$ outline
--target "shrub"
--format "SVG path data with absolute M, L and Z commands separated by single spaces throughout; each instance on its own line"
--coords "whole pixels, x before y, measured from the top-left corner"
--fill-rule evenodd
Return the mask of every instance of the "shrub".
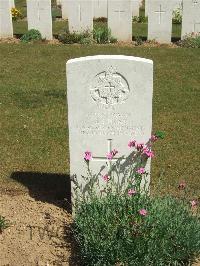
M 193 34 L 186 35 L 183 40 L 179 41 L 178 44 L 179 46 L 189 48 L 200 48 L 200 34 L 196 34 L 192 33 Z
M 71 33 L 67 31 L 67 32 L 61 34 L 60 33 L 58 37 L 59 41 L 65 44 L 74 44 L 72 43 L 87 44 L 92 43 L 92 37 L 91 33 L 87 31 L 82 33 L 77 33 L 75 32 Z
M 30 30 L 22 36 L 20 40 L 23 42 L 28 43 L 26 42 L 37 41 L 42 40 L 42 38 L 41 34 L 38 30 L 32 29 Z
M 107 18 L 105 17 L 101 17 L 93 19 L 96 21 L 94 22 L 101 22 L 106 23 L 107 22 Z
M 19 19 L 22 19 L 23 17 L 23 16 L 20 10 L 16 9 L 17 8 L 13 8 L 11 9 L 12 19 L 15 21 Z
M 91 266 L 98 265 L 128 265 L 139 266 L 143 265 L 154 266 L 166 266 L 191 265 L 200 254 L 200 217 L 198 211 L 197 201 L 194 200 L 188 203 L 186 198 L 179 199 L 171 196 L 163 197 L 150 197 L 148 189 L 148 174 L 144 167 L 148 158 L 155 156 L 151 149 L 154 142 L 164 137 L 163 133 L 159 131 L 151 137 L 146 144 L 138 143 L 132 139 L 127 145 L 133 150 L 126 160 L 121 158 L 116 161 L 106 175 L 102 176 L 102 174 L 92 175 L 90 168 L 90 162 L 93 154 L 89 151 L 85 152 L 84 158 L 88 168 L 89 177 L 84 178 L 80 187 L 76 179 L 74 183 L 76 186 L 75 211 L 75 215 L 73 228 L 76 240 L 80 248 L 81 259 L 85 265 Z M 117 154 L 117 150 L 113 150 L 107 156 L 107 158 L 112 158 Z M 185 184 L 183 181 L 179 187 L 180 191 L 185 189 Z M 118 173 L 118 182 L 113 177 L 113 173 Z M 120 171 L 122 161 L 123 172 Z M 120 174 L 123 173 L 122 180 Z M 100 181 L 104 181 L 103 186 Z
M 182 10 L 183 9 L 179 8 L 173 11 L 173 19 L 172 17 L 173 24 L 181 24 L 182 22 Z
M 80 207 L 75 219 L 74 229 L 77 240 L 80 246 L 81 256 L 86 265 L 114 265 L 118 262 L 121 265 L 146 265 L 150 266 L 171 265 L 186 265 L 195 260 L 200 253 L 200 223 L 197 217 L 192 215 L 186 204 L 174 198 L 169 197 L 153 199 L 141 196 L 128 196 L 120 197 L 111 194 L 101 200 L 97 198 L 89 203 L 82 204 Z
M 148 21 L 148 17 L 142 16 L 134 16 L 133 18 L 133 22 L 136 23 L 147 23 Z
M 108 29 L 107 25 L 103 24 L 99 25 L 98 25 L 94 28 L 93 33 L 93 37 L 96 42 L 97 43 L 101 44 L 108 43 L 113 43 L 117 42 L 117 38 L 116 40 L 115 38 L 111 36 L 111 31 L 112 30 Z
M 6 221 L 5 217 L 4 217 L 0 215 L 0 233 L 3 233 L 1 232 L 9 226 L 7 221 Z
M 143 41 L 141 37 L 137 36 L 135 38 L 135 45 L 138 46 L 139 46 L 143 44 Z

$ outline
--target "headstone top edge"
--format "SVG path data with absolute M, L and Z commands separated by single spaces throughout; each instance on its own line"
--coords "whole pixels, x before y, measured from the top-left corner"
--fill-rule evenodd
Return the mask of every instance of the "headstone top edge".
M 153 65 L 153 61 L 149 59 L 138 57 L 131 56 L 117 55 L 97 55 L 95 56 L 89 56 L 77 58 L 71 59 L 67 61 L 67 65 L 75 63 L 88 61 L 97 60 L 102 60 L 100 59 L 107 60 L 105 59 L 110 60 L 125 60 L 139 62 L 147 63 Z

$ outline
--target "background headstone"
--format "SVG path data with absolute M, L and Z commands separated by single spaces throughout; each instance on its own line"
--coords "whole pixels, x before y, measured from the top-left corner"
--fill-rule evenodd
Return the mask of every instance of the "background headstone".
M 173 0 L 172 3 L 173 10 L 176 10 L 180 8 L 181 10 L 182 8 L 182 0 Z
M 131 0 L 118 0 L 114 1 L 112 0 L 108 0 L 108 27 L 109 29 L 110 27 L 112 36 L 116 38 L 120 41 L 131 41 L 132 39 L 132 5 Z
M 47 38 L 45 39 L 50 40 L 53 38 L 52 31 L 52 23 L 51 4 L 51 0 L 27 0 L 27 13 L 28 25 L 28 29 L 34 29 L 39 30 L 42 35 L 42 38 Z
M 67 80 L 68 114 L 69 137 L 70 157 L 70 172 L 71 176 L 76 175 L 79 183 L 82 175 L 87 177 L 87 168 L 84 159 L 84 155 L 85 151 L 91 151 L 93 158 L 90 163 L 90 167 L 93 173 L 97 174 L 102 166 L 107 163 L 106 155 L 110 150 L 115 149 L 119 150 L 118 157 L 130 154 L 131 150 L 128 147 L 128 142 L 134 139 L 137 141 L 146 143 L 151 135 L 152 121 L 152 104 L 153 82 L 153 63 L 151 60 L 135 57 L 127 56 L 104 55 L 100 56 L 94 56 L 74 59 L 67 61 Z M 150 159 L 146 165 L 146 169 L 150 174 Z M 109 170 L 109 162 L 107 168 L 102 171 L 102 174 L 106 174 Z M 72 196 L 73 194 L 73 186 L 72 188 Z
M 11 6 L 11 8 L 14 8 L 15 6 L 15 1 L 14 0 L 10 0 Z
M 140 1 L 138 0 L 132 0 L 132 15 L 133 17 L 136 16 L 138 17 L 139 15 Z
M 69 2 L 71 1 L 67 0 L 60 0 L 61 2 L 62 17 L 62 19 L 68 19 Z
M 14 37 L 13 36 L 13 29 L 12 20 L 11 9 L 11 5 L 9 1 L 7 0 L 0 0 L 0 38 Z
M 182 27 L 182 39 L 183 39 L 185 35 L 193 33 L 199 33 L 200 31 L 200 0 L 184 0 L 183 3 L 183 8 Z
M 145 0 L 145 17 L 149 16 L 148 15 L 148 0 Z
M 93 1 L 91 0 L 83 0 L 85 1 L 79 0 L 75 0 L 71 1 L 68 1 L 68 15 L 69 31 L 72 32 L 81 32 L 88 31 L 92 32 L 93 30 Z
M 148 0 L 148 40 L 153 40 L 157 41 L 161 43 L 169 43 L 171 42 L 172 24 L 172 1 L 158 0 Z
M 107 11 L 108 0 L 93 0 L 94 16 L 94 18 L 98 18 L 103 17 L 107 18 L 108 14 L 107 15 L 108 9 Z

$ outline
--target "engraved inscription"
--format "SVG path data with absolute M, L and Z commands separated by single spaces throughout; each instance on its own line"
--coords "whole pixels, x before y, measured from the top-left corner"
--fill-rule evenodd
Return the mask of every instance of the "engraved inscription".
M 90 93 L 93 100 L 98 103 L 109 106 L 113 105 L 118 104 L 124 103 L 127 98 L 128 98 L 130 91 L 129 86 L 127 80 L 112 67 L 105 71 L 100 73 L 96 75 L 93 81 L 90 89 Z
M 81 124 L 76 124 L 75 128 L 80 134 L 85 135 L 102 135 L 107 136 L 107 135 L 111 136 L 116 135 L 130 135 L 130 133 L 134 136 L 143 136 L 144 131 L 144 127 L 140 125 L 135 125 L 135 123 L 134 122 L 130 120 L 131 114 L 129 113 L 124 114 L 116 113 L 109 114 L 105 113 L 92 113 L 94 114 L 89 114 L 83 119 Z

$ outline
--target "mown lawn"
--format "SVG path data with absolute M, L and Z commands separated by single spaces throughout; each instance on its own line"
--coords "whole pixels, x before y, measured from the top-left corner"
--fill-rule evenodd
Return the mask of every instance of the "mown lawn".
M 45 44 L 0 44 L 0 125 L 1 131 L 0 144 L 1 148 L 0 159 L 0 175 L 1 185 L 10 186 L 9 177 L 15 172 L 19 171 L 69 174 L 69 158 L 66 97 L 66 83 L 65 64 L 68 59 L 83 56 L 101 54 L 120 54 L 138 56 L 152 59 L 154 63 L 154 86 L 153 109 L 153 129 L 166 132 L 165 140 L 156 144 L 155 149 L 157 155 L 152 163 L 152 184 L 158 184 L 158 180 L 161 178 L 165 191 L 173 190 L 172 185 L 177 186 L 179 180 L 185 179 L 191 186 L 191 194 L 200 195 L 199 174 L 199 167 L 198 163 L 199 155 L 199 91 L 200 77 L 199 73 L 200 61 L 200 49 L 143 48 L 108 46 L 49 45 Z M 159 182 L 159 190 L 163 189 Z

